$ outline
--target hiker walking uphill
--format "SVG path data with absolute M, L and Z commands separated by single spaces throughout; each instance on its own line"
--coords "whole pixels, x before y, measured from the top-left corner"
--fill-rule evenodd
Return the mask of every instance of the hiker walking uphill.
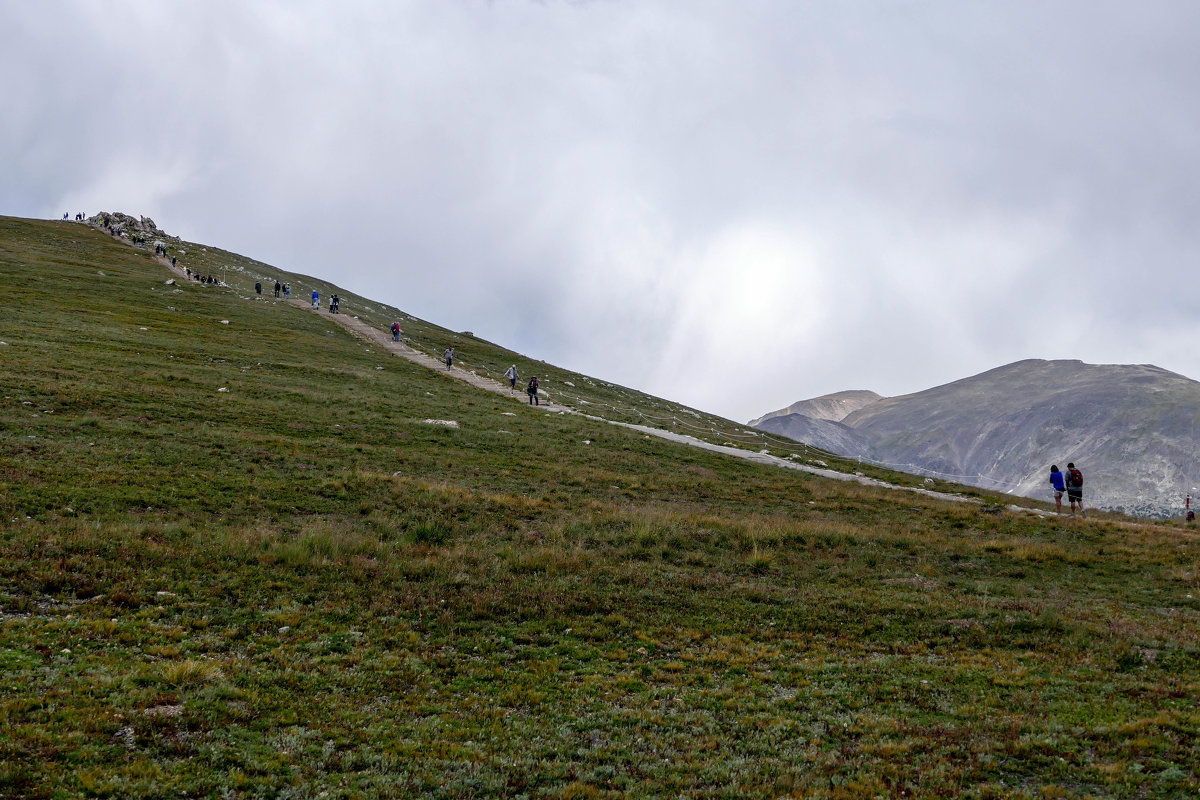
M 535 405 L 540 405 L 538 394 L 539 384 L 537 377 L 533 375 L 527 387 L 527 392 L 529 396 L 529 403 Z
M 1066 481 L 1065 483 L 1071 510 L 1070 517 L 1075 517 L 1076 503 L 1078 503 L 1079 513 L 1081 517 L 1087 517 L 1084 510 L 1082 489 L 1083 485 L 1083 476 L 1080 470 L 1076 468 L 1075 464 L 1072 462 L 1067 465 Z
M 443 354 L 443 357 L 447 370 L 451 370 L 454 354 L 453 347 L 449 347 Z
M 1049 481 L 1053 488 L 1056 505 L 1056 513 L 1062 514 L 1062 497 L 1065 490 L 1065 480 L 1057 465 L 1052 465 L 1050 469 L 1050 477 Z
M 398 342 L 401 330 L 398 321 L 392 323 L 391 329 L 393 336 L 393 341 Z
M 510 384 L 510 391 L 515 390 L 515 385 L 520 376 L 514 364 L 503 374 L 508 379 Z

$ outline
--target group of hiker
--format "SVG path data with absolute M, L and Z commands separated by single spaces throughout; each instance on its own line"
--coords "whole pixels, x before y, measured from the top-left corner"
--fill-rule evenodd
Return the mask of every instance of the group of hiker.
M 539 397 L 538 393 L 540 385 L 537 377 L 533 376 L 527 384 L 526 391 L 529 397 L 530 404 L 536 405 L 540 405 Z M 515 390 L 516 384 L 520 377 L 515 364 L 510 366 L 503 375 L 509 380 L 510 386 L 510 390 Z
M 329 303 L 329 311 L 332 315 L 340 313 L 340 299 L 337 294 L 333 294 L 330 298 Z M 313 289 L 311 296 L 312 309 L 317 310 L 320 304 L 320 299 L 319 292 Z M 285 294 L 290 295 L 290 287 L 285 286 Z
M 1054 492 L 1057 513 L 1062 514 L 1062 495 L 1066 492 L 1070 505 L 1070 517 L 1074 519 L 1077 503 L 1079 515 L 1085 518 L 1082 489 L 1083 485 L 1083 475 L 1073 462 L 1068 462 L 1066 474 L 1060 472 L 1057 465 L 1051 465 L 1049 481 Z
M 539 392 L 540 384 L 537 377 L 533 375 L 526 386 L 526 392 L 529 398 L 529 403 L 536 406 L 540 404 Z M 504 376 L 508 379 L 510 386 L 510 391 L 514 391 L 520 376 L 514 363 L 505 371 Z M 442 354 L 443 361 L 448 371 L 452 369 L 454 356 L 454 347 L 448 347 Z M 400 326 L 398 322 L 394 322 L 391 327 L 394 341 L 399 341 Z
M 281 298 L 281 291 L 284 298 L 290 298 L 290 284 L 283 283 L 282 285 L 277 279 L 274 284 L 274 294 L 275 298 Z M 256 282 L 255 287 L 256 294 L 261 295 L 262 291 L 262 286 L 261 282 Z
M 189 267 L 185 267 L 185 273 L 189 279 L 193 279 L 203 284 L 216 285 L 222 283 L 210 275 L 203 276 L 198 272 L 193 272 Z M 173 256 L 172 261 L 172 267 L 174 265 L 175 260 Z

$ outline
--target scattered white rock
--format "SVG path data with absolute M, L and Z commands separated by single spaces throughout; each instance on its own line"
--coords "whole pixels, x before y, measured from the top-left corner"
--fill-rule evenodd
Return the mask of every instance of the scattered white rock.
M 430 425 L 441 426 L 455 429 L 459 428 L 459 422 L 452 420 L 424 419 L 424 423 Z
M 585 439 L 584 441 L 583 439 L 583 444 L 588 445 L 589 445 L 593 442 L 589 439 Z
M 514 417 L 518 415 L 514 412 L 501 412 L 502 415 L 508 416 L 512 416 Z
M 105 272 L 101 270 L 98 270 L 97 273 L 99 276 L 103 277 L 105 276 Z
M 142 712 L 145 716 L 152 717 L 177 717 L 183 714 L 183 704 L 177 705 L 163 705 L 151 707 L 146 709 Z
M 177 596 L 175 593 L 167 591 L 156 591 L 156 597 L 163 598 L 173 598 Z
M 139 330 L 144 331 L 148 331 L 148 328 L 144 327 L 140 327 Z
M 170 279 L 166 281 L 165 280 L 165 285 L 172 286 L 176 285 L 176 283 L 175 279 Z
M 377 366 L 374 368 L 378 371 L 380 371 L 384 369 L 384 367 L 382 366 Z
M 133 749 L 136 744 L 136 737 L 132 726 L 124 726 L 113 734 L 112 740 L 123 745 L 128 749 Z
M 291 626 L 283 626 L 278 629 L 278 633 L 286 633 L 291 630 Z
M 568 386 L 574 387 L 576 385 L 572 382 L 563 380 L 563 383 Z
M 927 486 L 931 486 L 934 485 L 935 481 L 931 478 L 930 477 L 926 477 L 923 482 L 923 484 Z
M 1 341 L 0 342 L 0 346 L 7 346 L 7 342 Z
M 225 320 L 221 320 L 221 324 L 227 325 L 231 323 L 228 322 L 230 321 L 226 319 Z
M 225 393 L 229 391 L 227 387 L 220 387 L 217 392 L 224 393 Z

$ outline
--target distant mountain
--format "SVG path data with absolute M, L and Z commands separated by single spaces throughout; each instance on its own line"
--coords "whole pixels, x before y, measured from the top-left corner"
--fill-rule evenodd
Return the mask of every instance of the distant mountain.
M 787 410 L 802 407 L 824 414 L 837 394 L 802 402 L 755 420 L 754 426 L 851 457 L 867 458 L 891 466 L 1032 497 L 1049 497 L 1048 466 L 1073 461 L 1084 471 L 1086 504 L 1150 516 L 1181 513 L 1185 496 L 1199 479 L 1200 382 L 1150 365 L 1091 365 L 1078 361 L 1025 360 L 922 392 L 866 402 L 836 422 Z
M 873 459 L 874 453 L 871 443 L 867 437 L 842 423 L 825 419 L 814 419 L 798 413 L 766 418 L 764 422 L 755 426 L 762 430 L 784 436 L 830 452 L 849 457 Z
M 783 409 L 769 413 L 749 422 L 749 425 L 757 427 L 768 420 L 783 416 L 799 414 L 813 420 L 826 420 L 838 422 L 850 414 L 884 398 L 880 395 L 870 390 L 849 390 L 797 402 Z

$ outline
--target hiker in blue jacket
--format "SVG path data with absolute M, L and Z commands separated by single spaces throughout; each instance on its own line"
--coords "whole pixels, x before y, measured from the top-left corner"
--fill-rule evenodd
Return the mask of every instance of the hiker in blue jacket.
M 1052 465 L 1050 469 L 1050 482 L 1054 491 L 1056 506 L 1056 513 L 1061 514 L 1062 510 L 1062 497 L 1065 490 L 1065 483 L 1063 474 L 1059 470 L 1058 465 Z

